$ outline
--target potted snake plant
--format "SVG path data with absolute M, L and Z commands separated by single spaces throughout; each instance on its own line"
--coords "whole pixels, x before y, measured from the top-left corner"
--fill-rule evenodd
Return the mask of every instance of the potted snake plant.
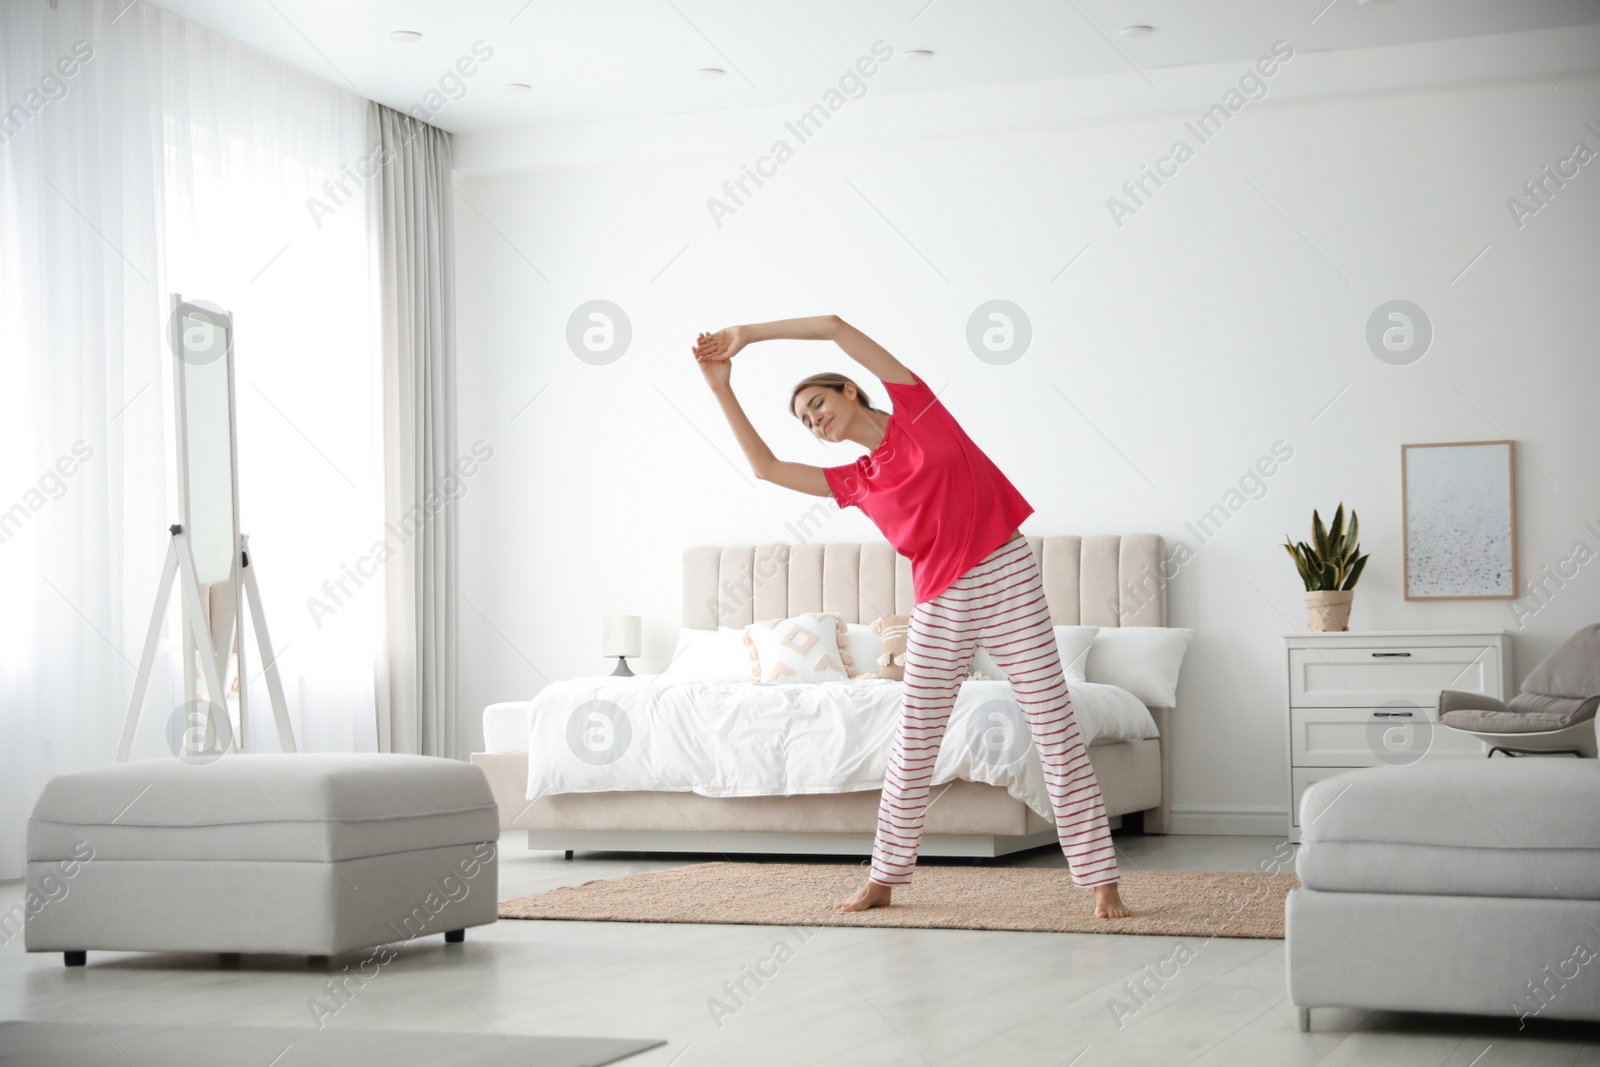
M 1329 526 L 1324 525 L 1317 511 L 1313 510 L 1312 543 L 1286 541 L 1283 546 L 1293 559 L 1304 585 L 1309 629 L 1315 632 L 1347 631 L 1354 587 L 1369 557 L 1360 553 L 1358 538 L 1358 519 L 1353 508 L 1349 516 L 1349 528 L 1345 528 L 1344 508 L 1341 501 Z

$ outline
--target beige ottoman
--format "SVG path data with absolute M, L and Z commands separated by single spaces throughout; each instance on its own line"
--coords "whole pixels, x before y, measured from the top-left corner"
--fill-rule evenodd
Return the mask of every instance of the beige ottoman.
M 485 775 L 470 763 L 432 757 L 358 753 L 350 754 L 229 755 L 204 764 L 173 758 L 117 764 L 55 777 L 45 786 L 29 821 L 25 944 L 28 951 L 62 951 L 68 965 L 81 965 L 90 949 L 329 955 L 444 932 L 447 941 L 462 941 L 465 928 L 496 921 L 498 811 Z

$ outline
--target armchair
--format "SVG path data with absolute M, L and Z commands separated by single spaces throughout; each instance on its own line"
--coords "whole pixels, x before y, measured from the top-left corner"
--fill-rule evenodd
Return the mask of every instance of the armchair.
M 1600 704 L 1600 622 L 1583 628 L 1545 658 L 1526 678 L 1518 694 L 1507 703 L 1481 694 L 1446 689 L 1439 694 L 1437 719 L 1445 726 L 1473 734 L 1489 746 L 1489 757 L 1498 751 L 1511 755 L 1563 753 L 1592 758 L 1597 757 L 1596 714 Z

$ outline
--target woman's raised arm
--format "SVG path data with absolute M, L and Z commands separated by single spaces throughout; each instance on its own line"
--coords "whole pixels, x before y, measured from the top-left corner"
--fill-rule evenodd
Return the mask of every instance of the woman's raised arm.
M 735 326 L 702 337 L 695 354 L 717 360 L 730 358 L 748 344 L 758 341 L 776 339 L 803 339 L 832 340 L 849 356 L 884 382 L 905 385 L 916 384 L 917 378 L 909 369 L 879 344 L 837 315 L 822 315 Z
M 778 460 L 750 422 L 731 388 L 731 366 L 728 360 L 701 359 L 700 366 L 756 477 L 797 491 L 820 496 L 833 496 L 821 467 Z
M 778 460 L 772 463 L 763 479 L 786 488 L 812 495 L 831 498 L 833 494 L 821 467 L 789 461 Z

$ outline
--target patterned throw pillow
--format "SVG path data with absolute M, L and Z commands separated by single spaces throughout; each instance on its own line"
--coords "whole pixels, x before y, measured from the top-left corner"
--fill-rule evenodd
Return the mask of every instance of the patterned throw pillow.
M 878 661 L 877 673 L 880 678 L 903 681 L 906 644 L 910 615 L 884 615 L 871 624 L 873 630 L 882 637 L 882 649 Z
M 882 650 L 877 660 L 877 677 L 892 680 L 903 681 L 906 648 L 910 615 L 889 615 L 881 617 L 871 624 L 871 630 L 882 636 Z M 981 672 L 979 661 L 975 655 L 963 680 L 1003 680 L 1006 676 L 1002 673 L 990 675 Z
M 839 681 L 855 678 L 859 672 L 853 668 L 851 655 L 844 650 L 846 626 L 838 612 L 811 612 L 784 619 L 767 620 L 746 625 L 744 638 L 751 660 L 751 680 L 762 682 L 806 682 Z

